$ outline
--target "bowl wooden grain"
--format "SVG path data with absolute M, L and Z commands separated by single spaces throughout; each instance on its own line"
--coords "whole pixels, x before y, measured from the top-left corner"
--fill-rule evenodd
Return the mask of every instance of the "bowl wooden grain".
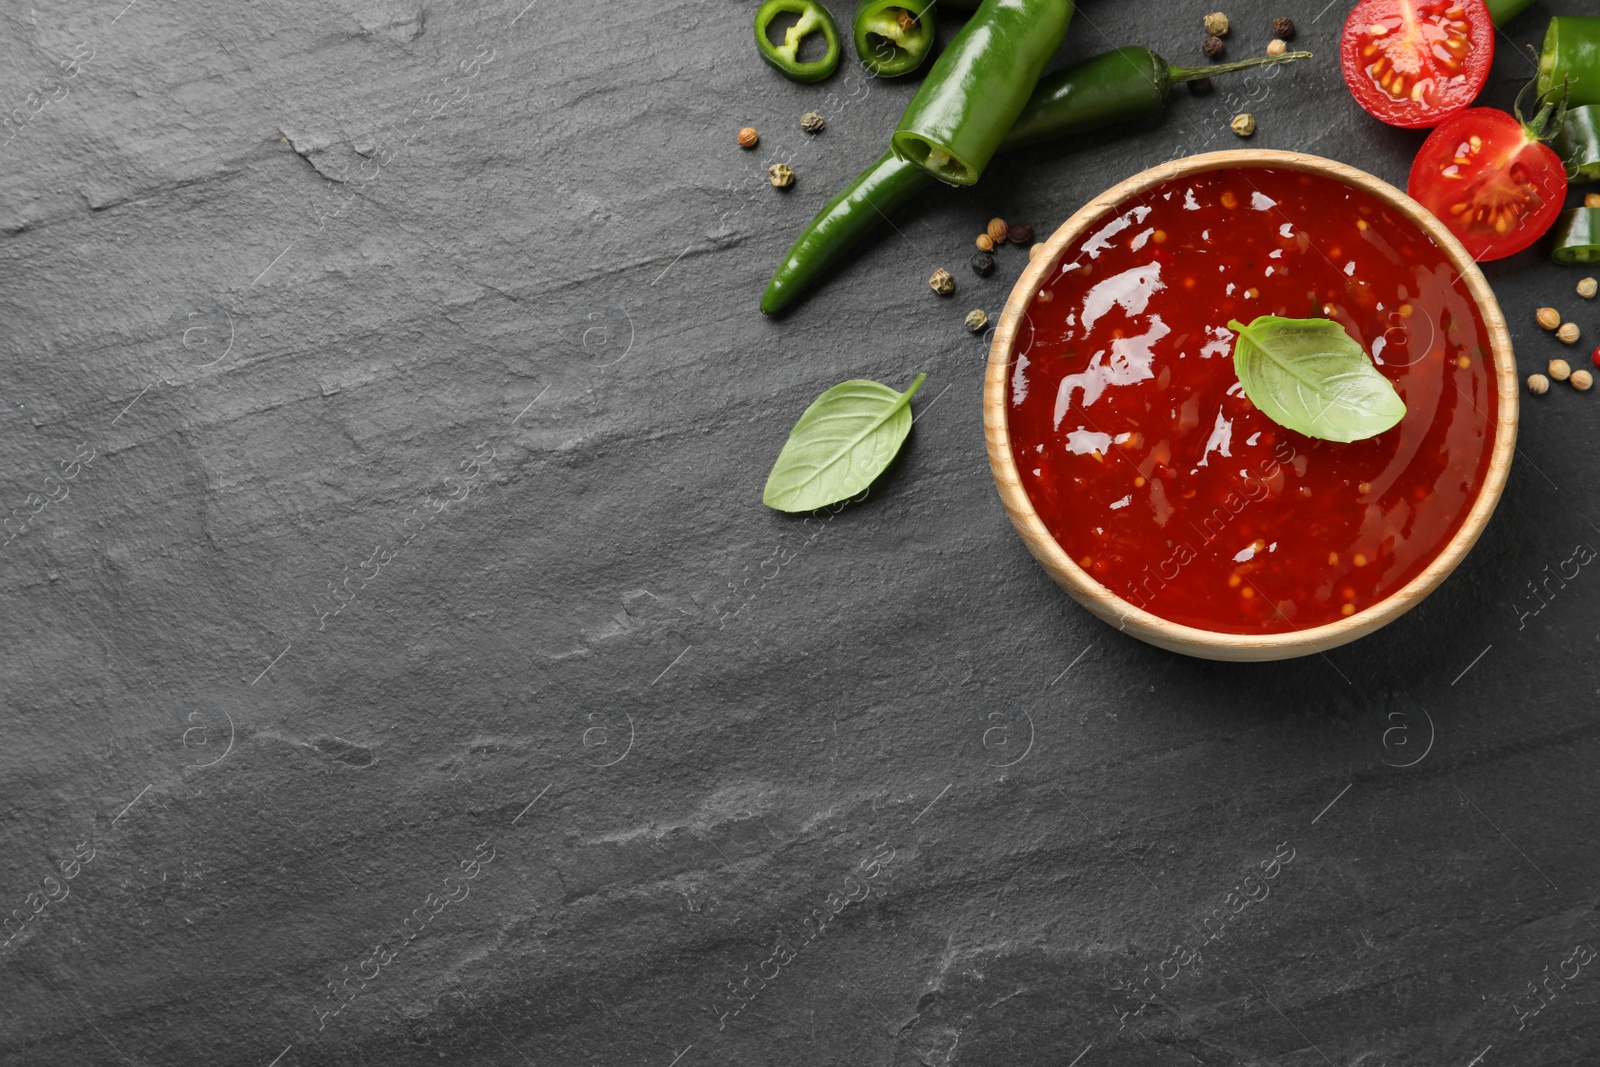
M 1007 300 L 992 341 L 984 386 L 984 420 L 989 460 L 1002 503 L 1028 549 L 1057 583 L 1097 617 L 1144 641 L 1175 652 L 1214 660 L 1257 661 L 1284 659 L 1323 651 L 1372 633 L 1416 605 L 1445 579 L 1478 539 L 1502 494 L 1515 446 L 1519 392 L 1511 342 L 1501 310 L 1483 274 L 1456 238 L 1425 208 L 1398 189 L 1363 171 L 1315 155 L 1271 150 L 1236 150 L 1203 154 L 1174 160 L 1138 173 L 1093 199 L 1061 225 L 1032 259 Z M 1485 479 L 1460 529 L 1420 574 L 1391 596 L 1337 622 L 1272 635 L 1217 632 L 1174 623 L 1133 605 L 1093 579 L 1061 547 L 1035 511 L 1015 465 L 1006 406 L 1011 353 L 1021 321 L 1056 261 L 1088 228 L 1137 195 L 1170 180 L 1212 170 L 1266 167 L 1306 172 L 1327 176 L 1369 193 L 1412 221 L 1431 238 L 1458 270 L 1487 327 L 1499 404 L 1492 453 Z

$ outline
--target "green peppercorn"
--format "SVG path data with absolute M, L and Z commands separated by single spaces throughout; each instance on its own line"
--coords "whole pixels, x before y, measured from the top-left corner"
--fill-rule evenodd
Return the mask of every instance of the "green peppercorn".
M 980 309 L 974 309 L 967 314 L 964 320 L 966 326 L 972 333 L 980 333 L 987 327 L 989 320 L 985 312 Z

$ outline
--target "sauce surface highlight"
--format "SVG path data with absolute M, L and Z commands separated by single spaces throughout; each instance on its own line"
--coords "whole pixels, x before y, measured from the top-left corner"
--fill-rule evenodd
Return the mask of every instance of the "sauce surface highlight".
M 1211 171 L 1159 185 L 1097 221 L 1061 257 L 1018 331 L 1008 376 L 1008 411 L 1013 457 L 1034 507 L 1056 540 L 1096 581 L 1131 603 L 1173 622 L 1230 634 L 1287 632 L 1338 621 L 1392 595 L 1426 567 L 1459 529 L 1485 477 L 1492 450 L 1497 402 L 1488 332 L 1465 285 L 1446 257 L 1416 225 L 1365 192 L 1330 178 L 1267 167 Z M 1372 439 L 1345 444 L 1312 439 L 1276 425 L 1245 398 L 1233 369 L 1231 318 L 1247 324 L 1261 314 L 1335 320 L 1368 352 L 1408 406 L 1400 425 Z

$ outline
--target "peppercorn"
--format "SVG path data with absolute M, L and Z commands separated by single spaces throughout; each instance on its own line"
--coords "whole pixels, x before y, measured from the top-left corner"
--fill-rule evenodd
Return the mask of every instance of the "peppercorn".
M 1557 339 L 1569 345 L 1574 343 L 1579 339 L 1580 333 L 1579 327 L 1574 322 L 1565 322 L 1556 332 Z
M 1031 243 L 1034 239 L 1033 227 L 1027 222 L 1012 223 L 1009 229 L 1009 240 L 1014 244 L 1023 245 Z
M 1563 381 L 1568 379 L 1572 373 L 1569 365 L 1565 360 L 1555 359 L 1548 362 L 1548 376 L 1555 381 Z
M 1294 22 L 1289 17 L 1278 17 L 1273 19 L 1272 26 L 1274 36 L 1286 41 L 1293 39 L 1296 35 L 1296 28 Z
M 955 290 L 955 282 L 953 276 L 946 270 L 939 268 L 929 279 L 929 284 L 934 292 L 942 296 L 951 295 Z
M 1590 299 L 1594 298 L 1600 285 L 1597 285 L 1596 279 L 1592 277 L 1587 277 L 1577 282 L 1576 291 L 1578 295 L 1586 299 Z
M 1593 377 L 1590 371 L 1580 369 L 1571 373 L 1570 384 L 1580 391 L 1586 391 L 1590 389 L 1593 383 Z
M 802 115 L 800 119 L 800 125 L 803 131 L 813 134 L 821 131 L 825 125 L 825 119 L 819 112 L 811 111 Z
M 1600 347 L 1597 347 L 1591 357 L 1591 360 L 1596 367 L 1600 369 Z
M 1266 46 L 1266 55 L 1275 57 L 1284 55 L 1287 50 L 1287 45 L 1285 41 L 1281 39 L 1274 39 Z
M 1248 137 L 1253 135 L 1256 130 L 1256 123 L 1252 115 L 1248 113 L 1244 113 L 1235 117 L 1230 124 L 1230 130 L 1241 137 Z
M 1188 83 L 1188 87 L 1191 95 L 1198 96 L 1203 96 L 1208 95 L 1215 89 L 1212 80 L 1208 77 L 1198 78 Z
M 1548 379 L 1544 374 L 1535 373 L 1528 376 L 1526 383 L 1530 393 L 1534 395 L 1541 395 L 1548 391 L 1550 384 Z
M 979 277 L 987 277 L 993 273 L 996 267 L 996 262 L 993 256 L 986 253 L 980 253 L 973 256 L 970 263 L 972 269 Z
M 995 246 L 993 239 L 986 233 L 981 233 L 976 239 L 975 243 L 980 251 L 986 253 L 991 252 Z
M 1587 208 L 1600 208 L 1600 193 L 1589 193 L 1585 195 L 1583 206 Z
M 776 188 L 787 188 L 793 185 L 795 178 L 792 168 L 785 164 L 780 163 L 771 165 L 767 171 L 769 182 Z
M 1216 58 L 1223 56 L 1225 50 L 1225 46 L 1223 42 L 1219 37 L 1213 35 L 1205 38 L 1202 46 L 1202 50 L 1207 57 Z
M 1226 14 L 1221 12 L 1214 12 L 1205 16 L 1203 22 L 1205 31 L 1208 35 L 1220 38 L 1228 34 L 1230 27 L 1230 22 Z
M 994 217 L 988 223 L 986 229 L 987 235 L 994 244 L 1000 244 L 1006 241 L 1009 230 L 1007 223 L 1002 218 Z
M 966 326 L 972 333 L 979 333 L 987 327 L 989 321 L 985 312 L 980 309 L 974 309 L 967 314 L 964 320 Z
M 1560 314 L 1555 308 L 1545 307 L 1536 310 L 1536 320 L 1539 326 L 1548 331 L 1556 330 L 1561 324 Z
M 754 148 L 759 143 L 759 135 L 756 129 L 752 127 L 746 127 L 739 130 L 737 138 L 739 146 L 746 149 Z

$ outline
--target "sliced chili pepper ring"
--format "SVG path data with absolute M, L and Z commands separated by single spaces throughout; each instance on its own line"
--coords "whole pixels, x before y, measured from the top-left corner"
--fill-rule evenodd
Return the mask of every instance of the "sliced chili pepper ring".
M 932 11 L 935 0 L 869 0 L 859 6 L 854 18 L 853 35 L 857 53 L 863 65 L 873 74 L 883 77 L 895 77 L 911 73 L 921 66 L 932 50 L 935 38 Z
M 837 68 L 842 54 L 837 27 L 828 11 L 813 0 L 766 0 L 756 12 L 754 28 L 757 45 L 764 60 L 791 79 L 806 83 L 821 81 L 831 75 Z M 826 52 L 822 59 L 814 61 L 801 61 L 798 54 L 806 36 L 821 32 L 826 43 Z M 783 42 L 776 45 L 769 36 L 773 22 L 783 14 L 795 14 L 799 19 L 786 30 Z
M 1600 263 L 1600 209 L 1579 207 L 1566 210 L 1561 214 L 1554 227 L 1555 241 L 1551 257 L 1557 262 L 1564 265 L 1587 265 Z
M 1565 165 L 1570 182 L 1600 182 L 1600 105 L 1591 104 L 1569 108 L 1565 115 L 1561 128 L 1552 144 Z
M 1538 87 L 1541 94 L 1561 84 L 1564 79 L 1570 79 L 1568 104 L 1572 106 L 1600 103 L 1600 18 L 1585 16 L 1559 16 L 1551 19 L 1542 45 L 1539 61 Z

